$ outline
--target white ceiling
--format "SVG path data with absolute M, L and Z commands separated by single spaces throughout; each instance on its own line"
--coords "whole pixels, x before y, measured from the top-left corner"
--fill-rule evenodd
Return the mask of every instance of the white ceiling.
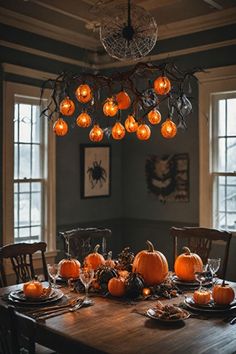
M 99 50 L 101 47 L 99 36 L 98 26 L 102 17 L 102 13 L 110 7 L 112 15 L 116 4 L 123 2 L 122 0 L 43 0 L 0 0 L 0 22 L 11 25 L 56 39 L 66 40 L 70 43 L 77 46 L 93 50 Z M 155 17 L 159 28 L 159 39 L 171 37 L 193 31 L 210 28 L 224 24 L 236 22 L 236 0 L 134 0 L 130 2 L 139 5 L 143 7 L 147 10 Z M 191 24 L 194 24 L 193 29 Z

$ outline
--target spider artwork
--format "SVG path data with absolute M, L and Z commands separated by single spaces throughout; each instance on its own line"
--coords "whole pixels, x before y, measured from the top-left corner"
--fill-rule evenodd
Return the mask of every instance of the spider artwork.
M 101 166 L 101 159 L 99 162 L 95 160 L 94 162 L 93 160 L 92 166 L 89 167 L 87 171 L 89 178 L 92 190 L 99 182 L 100 189 L 102 187 L 104 182 L 106 182 L 107 176 L 106 170 Z

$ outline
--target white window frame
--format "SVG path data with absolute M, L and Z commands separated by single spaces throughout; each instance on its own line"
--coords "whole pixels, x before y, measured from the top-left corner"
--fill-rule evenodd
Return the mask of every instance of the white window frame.
M 200 168 L 199 183 L 199 226 L 213 228 L 213 186 L 212 163 L 211 159 L 213 146 L 212 127 L 213 122 L 212 111 L 213 110 L 212 103 L 212 95 L 221 93 L 234 92 L 236 91 L 236 65 L 225 67 L 210 69 L 203 73 L 198 74 L 197 76 L 199 80 L 199 164 Z
M 41 89 L 38 87 L 5 81 L 4 84 L 3 129 L 3 244 L 14 243 L 14 200 L 13 196 L 14 168 L 14 124 L 13 120 L 14 114 L 14 94 L 30 97 L 36 97 L 40 98 Z M 49 262 L 55 259 L 56 253 L 56 142 L 55 135 L 52 128 L 52 124 L 50 121 L 49 126 L 46 122 L 48 138 L 48 143 L 47 148 L 48 156 L 46 170 L 47 168 L 47 179 L 45 185 L 45 202 L 46 208 L 44 216 L 45 224 L 44 240 L 47 244 L 47 249 L 46 256 Z M 49 90 L 45 92 L 44 99 L 49 99 L 50 94 Z M 6 272 L 11 273 L 8 261 L 6 264 L 7 267 Z M 35 265 L 37 269 L 37 261 L 38 255 L 35 255 L 36 261 Z M 24 71 L 27 75 L 27 69 L 23 70 L 21 68 L 20 72 Z M 17 71 L 17 67 L 14 67 L 14 71 Z M 34 75 L 37 75 L 37 71 L 34 71 Z M 46 77 L 44 72 L 44 81 Z M 30 70 L 30 75 L 32 74 Z

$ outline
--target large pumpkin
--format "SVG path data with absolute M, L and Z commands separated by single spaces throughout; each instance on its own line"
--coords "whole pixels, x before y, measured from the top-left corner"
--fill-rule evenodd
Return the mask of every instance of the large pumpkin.
M 184 281 L 194 281 L 195 279 L 195 272 L 202 272 L 203 270 L 203 263 L 199 255 L 195 254 L 196 253 L 191 253 L 190 249 L 186 247 L 183 248 L 184 253 L 178 256 L 175 261 L 174 267 L 175 273 L 178 277 L 180 279 Z
M 147 240 L 148 250 L 141 251 L 135 256 L 133 264 L 132 271 L 140 274 L 143 278 L 146 285 L 153 285 L 162 283 L 166 278 L 168 274 L 168 265 L 167 261 L 165 257 L 161 252 L 154 250 L 153 244 Z
M 223 282 L 223 284 L 221 285 L 216 285 L 213 287 L 212 294 L 213 299 L 216 304 L 221 305 L 228 305 L 234 300 L 235 296 L 235 294 L 233 288 Z
M 67 259 L 62 259 L 59 263 L 59 272 L 61 277 L 64 278 L 78 278 L 80 273 L 80 262 L 76 259 L 71 258 Z
M 108 283 L 108 289 L 111 295 L 114 296 L 121 297 L 125 295 L 126 288 L 125 285 L 125 280 L 123 278 L 119 277 L 119 278 L 114 277 L 110 279 Z
M 91 253 L 85 258 L 84 263 L 85 265 L 90 267 L 95 270 L 96 269 L 100 266 L 105 264 L 105 260 L 103 256 L 97 252 L 100 246 L 99 244 L 95 246 L 94 251 L 95 252 Z
M 36 280 L 33 280 L 23 284 L 23 290 L 25 297 L 33 298 L 37 298 L 42 296 L 44 293 L 44 289 L 42 283 Z

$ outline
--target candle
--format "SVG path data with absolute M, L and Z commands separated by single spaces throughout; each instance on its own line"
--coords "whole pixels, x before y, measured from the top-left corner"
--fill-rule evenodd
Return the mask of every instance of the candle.
M 143 288 L 143 292 L 142 290 L 143 296 L 147 296 L 150 295 L 151 291 L 150 288 Z

